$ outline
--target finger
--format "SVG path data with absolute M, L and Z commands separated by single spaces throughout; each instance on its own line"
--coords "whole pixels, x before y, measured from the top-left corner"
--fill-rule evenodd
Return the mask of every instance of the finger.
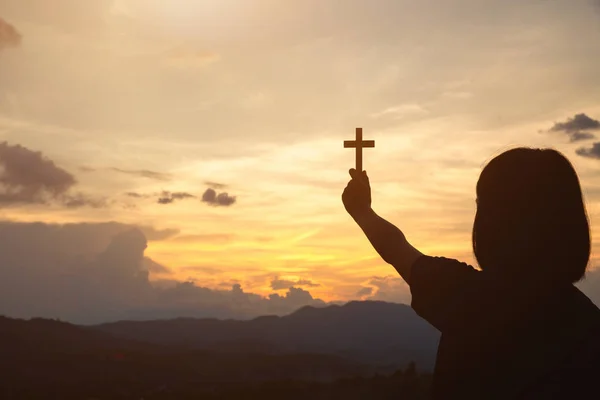
M 349 170 L 349 173 L 352 179 L 354 179 L 356 176 L 356 170 L 353 168 Z
M 363 180 L 367 183 L 369 183 L 369 178 L 366 171 L 362 171 L 362 176 Z

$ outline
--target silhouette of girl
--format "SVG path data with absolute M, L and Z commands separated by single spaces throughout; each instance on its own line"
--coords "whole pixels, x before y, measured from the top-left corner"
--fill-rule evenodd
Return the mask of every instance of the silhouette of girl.
M 484 168 L 477 184 L 477 209 L 472 232 L 473 250 L 481 271 L 457 260 L 424 255 L 410 244 L 403 233 L 372 210 L 370 185 L 366 172 L 350 171 L 351 179 L 342 196 L 345 208 L 362 229 L 371 243 L 384 260 L 393 266 L 411 288 L 413 309 L 442 333 L 434 372 L 433 399 L 529 399 L 588 398 L 600 372 L 600 310 L 573 285 L 584 277 L 590 254 L 590 231 L 579 180 L 570 162 L 559 152 L 549 149 L 516 148 L 497 156 Z

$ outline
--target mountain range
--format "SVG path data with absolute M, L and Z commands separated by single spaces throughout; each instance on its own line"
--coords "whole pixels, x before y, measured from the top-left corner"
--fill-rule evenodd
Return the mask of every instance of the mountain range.
M 254 353 L 277 354 L 315 353 L 337 355 L 363 364 L 393 367 L 403 367 L 413 360 L 423 369 L 432 369 L 440 333 L 419 317 L 408 305 L 370 301 L 363 301 L 318 308 L 307 306 L 285 317 L 266 316 L 247 321 L 185 318 L 153 321 L 123 321 L 93 326 L 89 328 L 94 331 L 107 333 L 120 338 L 168 346 L 176 345 L 192 349 L 210 350 L 226 353 Z
M 196 396 L 218 396 L 231 390 L 247 393 L 255 389 L 260 393 L 273 390 L 277 393 L 295 385 L 291 383 L 280 386 L 277 382 L 315 382 L 302 387 L 312 393 L 318 381 L 324 384 L 321 390 L 349 390 L 354 384 L 370 393 L 379 385 L 384 392 L 403 388 L 394 383 L 405 375 L 396 371 L 406 370 L 413 360 L 421 371 L 427 372 L 432 366 L 439 334 L 405 305 L 377 302 L 353 302 L 345 305 L 320 308 L 305 307 L 285 317 L 266 316 L 247 321 L 204 319 L 178 319 L 151 321 L 123 321 L 93 326 L 80 326 L 61 321 L 37 318 L 25 321 L 0 316 L 0 398 L 60 398 L 64 399 L 97 398 L 171 398 L 176 393 L 192 393 Z M 429 382 L 413 374 L 409 382 L 425 390 Z M 356 381 L 336 383 L 342 378 L 365 379 Z M 397 377 L 381 380 L 378 374 Z M 262 390 L 261 382 L 270 385 Z

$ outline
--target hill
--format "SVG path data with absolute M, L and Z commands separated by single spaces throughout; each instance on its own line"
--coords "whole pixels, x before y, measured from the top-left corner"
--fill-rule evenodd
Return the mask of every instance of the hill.
M 207 319 L 179 319 L 152 321 L 124 321 L 94 326 L 89 329 L 123 338 L 163 345 L 177 345 L 192 349 L 201 349 L 229 353 L 256 353 L 277 354 L 316 353 L 338 355 L 364 364 L 387 366 L 391 370 L 404 367 L 413 360 L 422 368 L 429 369 L 433 366 L 439 335 L 437 331 L 415 314 L 409 306 L 382 302 L 368 302 L 353 302 L 340 306 L 336 305 L 322 308 L 305 307 L 285 317 L 267 316 L 247 321 Z
M 141 395 L 148 396 L 158 393 L 184 392 L 205 393 L 224 388 L 232 382 L 236 385 L 254 385 L 264 382 L 294 380 L 298 381 L 327 382 L 350 376 L 364 376 L 370 373 L 368 368 L 333 355 L 306 354 L 271 355 L 267 354 L 227 353 L 185 349 L 179 346 L 166 346 L 144 343 L 129 339 L 120 338 L 95 330 L 53 320 L 35 319 L 27 321 L 0 317 L 0 384 L 1 398 L 19 399 L 40 398 L 90 398 L 94 396 L 105 398 L 137 398 Z

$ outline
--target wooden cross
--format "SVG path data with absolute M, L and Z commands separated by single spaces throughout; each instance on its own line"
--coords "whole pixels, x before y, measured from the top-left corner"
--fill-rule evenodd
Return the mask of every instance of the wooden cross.
M 375 148 L 375 140 L 369 140 L 363 141 L 362 136 L 362 128 L 356 128 L 356 140 L 352 141 L 344 141 L 344 148 L 356 148 L 356 169 L 359 173 L 363 171 L 363 165 L 362 148 Z

